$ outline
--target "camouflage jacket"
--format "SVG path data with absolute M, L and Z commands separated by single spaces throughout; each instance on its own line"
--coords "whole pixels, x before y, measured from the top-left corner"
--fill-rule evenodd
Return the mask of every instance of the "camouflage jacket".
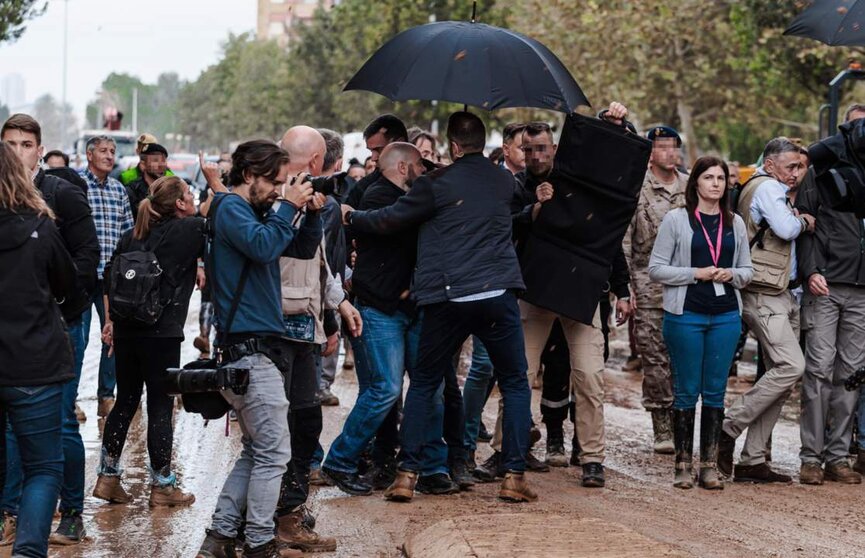
M 663 308 L 663 286 L 649 279 L 647 266 L 661 222 L 668 211 L 685 206 L 685 192 L 688 176 L 677 172 L 675 184 L 664 184 L 648 169 L 641 191 L 636 211 L 623 240 L 623 247 L 631 274 L 631 285 L 636 297 L 637 308 Z

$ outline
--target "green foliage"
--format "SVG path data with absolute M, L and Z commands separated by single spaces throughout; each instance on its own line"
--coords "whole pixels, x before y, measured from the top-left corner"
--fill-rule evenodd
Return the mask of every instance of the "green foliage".
M 113 107 L 123 113 L 122 127 L 131 131 L 133 124 L 133 108 L 134 90 L 138 89 L 138 131 L 152 133 L 162 140 L 166 133 L 177 132 L 179 127 L 177 104 L 181 89 L 184 84 L 175 73 L 164 73 L 158 76 L 156 84 L 145 84 L 137 77 L 127 74 L 111 73 L 102 83 L 100 96 L 86 107 L 86 122 L 88 127 L 101 128 L 103 121 L 102 109 L 108 106 Z
M 13 42 L 19 38 L 23 33 L 25 29 L 25 22 L 43 14 L 47 6 L 47 2 L 41 2 L 38 0 L 0 0 L 0 43 L 7 42 Z

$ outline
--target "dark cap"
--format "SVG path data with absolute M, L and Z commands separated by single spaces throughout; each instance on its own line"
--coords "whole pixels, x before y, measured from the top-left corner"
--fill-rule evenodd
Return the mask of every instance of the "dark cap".
M 168 153 L 166 148 L 156 143 L 150 143 L 145 145 L 141 152 L 141 155 L 157 154 L 161 154 L 166 157 L 168 157 Z
M 647 140 L 653 141 L 657 139 L 672 138 L 676 140 L 677 146 L 681 146 L 682 142 L 681 138 L 677 131 L 673 128 L 668 126 L 658 126 L 649 130 L 647 134 Z

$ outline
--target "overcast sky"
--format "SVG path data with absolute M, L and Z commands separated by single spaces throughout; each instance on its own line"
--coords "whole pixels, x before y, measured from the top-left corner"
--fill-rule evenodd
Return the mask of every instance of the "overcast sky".
M 67 99 L 73 106 L 80 126 L 83 120 L 85 107 L 109 72 L 124 72 L 137 76 L 147 83 L 154 82 L 161 72 L 174 71 L 183 79 L 194 79 L 208 66 L 218 61 L 221 44 L 231 31 L 236 34 L 255 29 L 257 0 L 68 0 L 68 64 Z M 30 103 L 43 94 L 50 93 L 59 101 L 62 95 L 62 67 L 64 0 L 49 0 L 46 14 L 29 22 L 23 35 L 17 42 L 0 44 L 0 79 L 11 73 L 18 73 L 25 79 L 25 100 Z

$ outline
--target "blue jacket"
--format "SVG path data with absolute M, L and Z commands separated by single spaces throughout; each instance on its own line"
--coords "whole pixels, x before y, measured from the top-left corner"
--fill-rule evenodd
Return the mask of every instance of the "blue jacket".
M 207 263 L 212 281 L 212 293 L 218 328 L 226 322 L 246 259 L 251 262 L 248 278 L 231 327 L 231 335 L 250 334 L 271 336 L 284 334 L 281 304 L 281 288 L 279 260 L 282 256 L 309 259 L 314 256 L 322 237 L 322 225 L 318 213 L 309 212 L 300 229 L 293 228 L 292 223 L 297 211 L 291 204 L 281 203 L 277 211 L 269 210 L 261 220 L 250 204 L 238 195 L 217 193 L 213 203 L 216 209 L 212 214 L 214 234 Z

